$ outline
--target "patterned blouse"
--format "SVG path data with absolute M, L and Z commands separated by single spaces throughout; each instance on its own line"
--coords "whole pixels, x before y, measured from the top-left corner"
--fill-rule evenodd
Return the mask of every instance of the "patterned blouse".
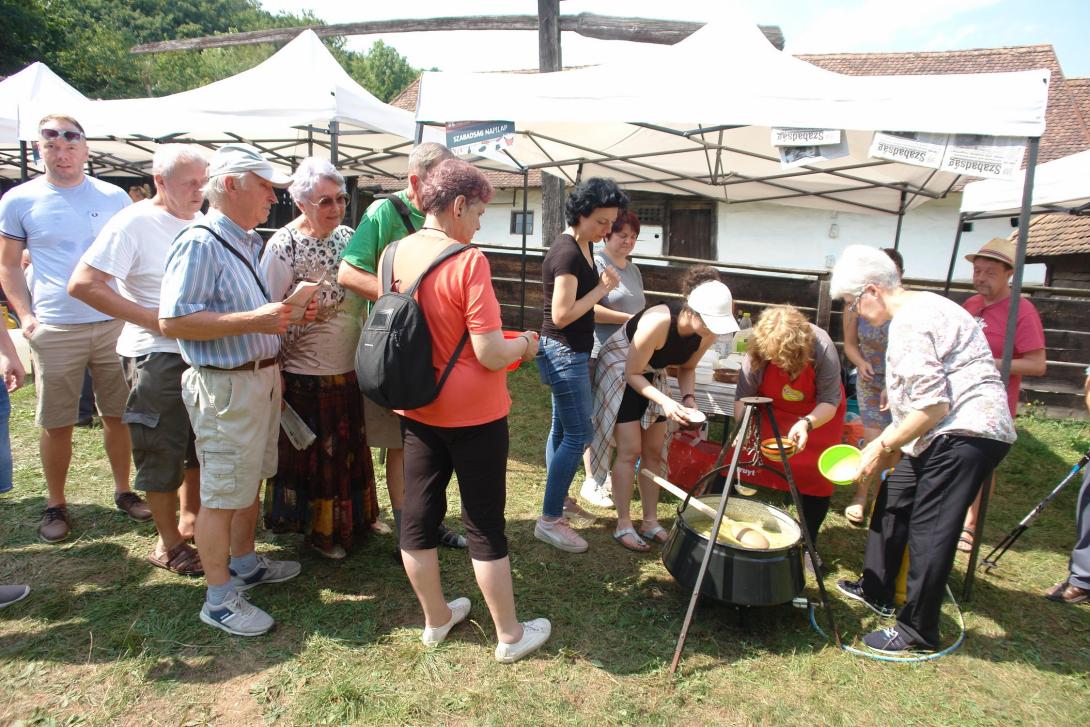
M 353 370 L 355 353 L 362 327 L 364 303 L 362 298 L 337 283 L 337 273 L 342 254 L 353 234 L 351 227 L 340 225 L 324 240 L 305 235 L 290 224 L 277 231 L 269 241 L 262 256 L 261 265 L 270 287 L 270 294 L 274 300 L 281 300 L 294 289 L 297 283 L 304 280 L 316 281 L 325 273 L 326 282 L 318 294 L 318 312 L 315 321 L 290 326 L 282 338 L 280 361 L 284 370 L 292 373 L 317 376 L 343 374 Z
M 949 404 L 949 412 L 935 427 L 901 448 L 907 455 L 916 456 L 922 453 L 939 434 L 954 434 L 991 439 L 1013 444 L 1017 436 L 1006 402 L 1006 392 L 983 333 L 972 316 L 956 303 L 933 293 L 915 292 L 910 303 L 902 306 L 890 324 L 886 363 L 887 394 L 894 424 L 899 424 L 910 412 L 941 403 Z

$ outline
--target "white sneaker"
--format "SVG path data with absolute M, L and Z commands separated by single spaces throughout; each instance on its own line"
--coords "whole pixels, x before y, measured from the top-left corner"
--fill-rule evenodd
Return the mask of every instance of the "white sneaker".
M 206 600 L 199 613 L 200 620 L 207 624 L 221 629 L 231 634 L 239 636 L 259 636 L 269 631 L 275 623 L 272 617 L 261 609 L 251 604 L 243 594 L 234 591 L 218 606 L 211 606 Z
M 512 663 L 526 656 L 541 647 L 547 640 L 551 633 L 551 624 L 548 619 L 540 618 L 522 623 L 524 631 L 522 639 L 515 643 L 509 644 L 501 642 L 497 645 L 495 652 L 495 659 L 502 663 Z
M 566 552 L 579 553 L 585 552 L 590 546 L 580 535 L 574 531 L 566 518 L 561 518 L 553 522 L 546 522 L 542 517 L 536 521 L 534 532 L 536 538 Z
M 580 491 L 580 497 L 589 503 L 594 506 L 605 508 L 613 508 L 614 504 L 612 499 L 605 486 L 598 483 L 592 478 L 588 476 L 584 481 Z
M 425 627 L 422 634 L 422 642 L 428 646 L 434 646 L 444 641 L 450 629 L 465 619 L 471 610 L 471 602 L 468 598 L 462 597 L 447 603 L 451 611 L 451 617 L 447 624 L 437 627 Z
M 301 563 L 294 561 L 278 561 L 266 559 L 263 555 L 257 555 L 257 567 L 248 574 L 239 574 L 230 569 L 231 579 L 231 585 L 239 592 L 245 591 L 264 583 L 276 583 L 289 580 L 297 576 L 301 571 Z

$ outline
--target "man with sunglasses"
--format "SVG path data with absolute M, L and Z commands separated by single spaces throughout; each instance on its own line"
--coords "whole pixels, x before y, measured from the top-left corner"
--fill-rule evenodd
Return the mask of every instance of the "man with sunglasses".
M 419 209 L 420 192 L 429 172 L 441 162 L 454 157 L 448 148 L 436 143 L 426 142 L 416 146 L 408 158 L 408 187 L 384 198 L 378 199 L 368 207 L 353 237 L 344 251 L 338 272 L 338 283 L 369 301 L 368 306 L 383 292 L 376 274 L 378 261 L 386 246 L 419 230 L 424 225 L 424 215 Z M 365 429 L 370 447 L 386 448 L 386 475 L 388 492 L 399 538 L 401 509 L 404 489 L 403 445 L 399 418 L 396 414 L 364 398 Z M 464 536 L 450 530 L 441 522 L 439 530 L 440 542 L 448 547 L 465 548 L 467 544 Z M 395 549 L 398 558 L 401 552 Z
M 36 422 L 41 428 L 40 452 L 48 493 L 46 508 L 38 530 L 41 539 L 51 543 L 64 540 L 71 532 L 64 490 L 72 453 L 72 432 L 78 418 L 78 405 L 85 369 L 90 367 L 98 409 L 102 419 L 105 448 L 115 482 L 115 505 L 131 517 L 144 522 L 152 517 L 149 508 L 129 487 L 131 445 L 128 428 L 120 421 L 129 392 L 115 348 L 123 323 L 67 295 L 67 283 L 80 258 L 109 220 L 132 201 L 123 189 L 85 175 L 84 169 L 89 153 L 83 129 L 71 116 L 51 115 L 40 120 L 37 147 L 45 167 L 45 174 L 10 190 L 0 201 L 0 282 L 21 322 L 23 333 L 33 352 L 37 397 Z M 35 269 L 29 287 L 21 266 L 24 248 L 29 252 Z

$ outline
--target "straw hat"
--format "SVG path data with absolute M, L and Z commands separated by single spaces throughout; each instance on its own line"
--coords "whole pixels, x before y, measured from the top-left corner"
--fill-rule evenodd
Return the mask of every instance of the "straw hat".
M 977 253 L 965 255 L 965 259 L 972 263 L 976 257 L 982 257 L 996 260 L 1005 264 L 1012 268 L 1015 266 L 1016 247 L 1014 242 L 1008 240 L 1003 238 L 993 238 L 982 247 Z

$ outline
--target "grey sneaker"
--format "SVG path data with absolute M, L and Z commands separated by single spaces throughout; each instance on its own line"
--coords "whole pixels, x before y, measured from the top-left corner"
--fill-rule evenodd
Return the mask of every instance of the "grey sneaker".
M 249 574 L 239 574 L 230 569 L 231 579 L 231 584 L 237 591 L 242 592 L 264 583 L 277 583 L 289 580 L 297 576 L 301 571 L 301 563 L 294 561 L 280 561 L 268 560 L 262 555 L 257 555 L 258 566 Z
M 526 656 L 541 647 L 548 639 L 551 633 L 551 624 L 548 619 L 540 618 L 522 623 L 524 631 L 522 639 L 515 643 L 509 644 L 501 642 L 497 645 L 495 652 L 495 659 L 502 663 L 512 663 Z
M 211 606 L 207 601 L 203 604 L 199 617 L 205 623 L 237 636 L 258 636 L 267 633 L 275 623 L 271 616 L 259 608 L 251 604 L 244 595 L 236 591 L 231 593 L 220 606 Z
M 0 585 L 0 609 L 24 599 L 30 592 L 30 588 L 25 585 Z
M 437 645 L 443 641 L 451 629 L 466 618 L 471 609 L 471 601 L 467 598 L 461 597 L 447 604 L 451 611 L 451 618 L 447 624 L 439 627 L 425 627 L 422 636 L 422 642 L 428 646 Z
M 566 552 L 579 553 L 585 552 L 589 547 L 587 541 L 574 531 L 566 518 L 561 518 L 552 522 L 546 522 L 542 517 L 536 521 L 534 532 L 536 538 Z
M 893 607 L 870 600 L 864 591 L 861 580 L 839 579 L 836 584 L 837 589 L 844 595 L 862 603 L 880 617 L 886 619 L 891 619 L 896 617 L 897 609 Z

